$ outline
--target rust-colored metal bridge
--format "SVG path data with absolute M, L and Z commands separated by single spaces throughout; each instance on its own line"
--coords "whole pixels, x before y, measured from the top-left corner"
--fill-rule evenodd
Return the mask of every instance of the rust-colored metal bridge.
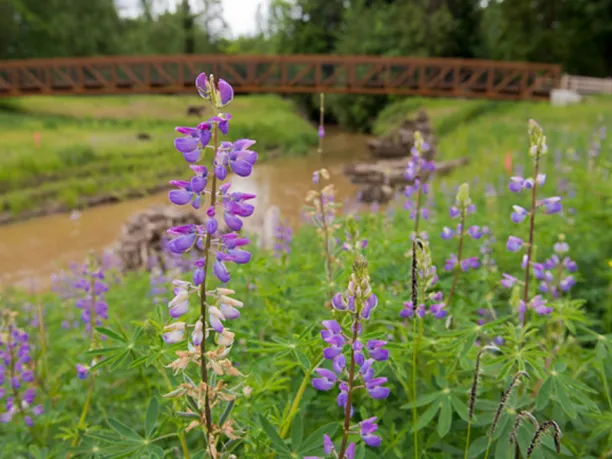
M 160 93 L 194 92 L 193 83 L 197 74 L 204 71 L 225 79 L 232 84 L 237 92 L 382 94 L 463 97 L 518 100 L 533 100 L 549 98 L 550 90 L 559 86 L 561 74 L 560 66 L 551 64 L 436 58 L 308 55 L 255 56 L 249 55 L 173 55 L 169 56 L 66 58 L 0 61 L 0 97 L 51 94 L 91 94 Z

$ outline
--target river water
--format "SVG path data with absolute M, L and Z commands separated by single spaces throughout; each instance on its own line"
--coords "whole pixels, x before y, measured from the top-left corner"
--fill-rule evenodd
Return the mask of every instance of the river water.
M 148 197 L 86 209 L 76 219 L 67 214 L 60 214 L 37 218 L 0 227 L 0 289 L 11 284 L 39 291 L 48 288 L 52 274 L 74 262 L 81 262 L 89 251 L 100 252 L 115 241 L 123 224 L 132 214 L 154 205 L 169 205 L 166 191 Z M 312 172 L 323 166 L 329 169 L 339 200 L 354 197 L 356 189 L 342 173 L 345 164 L 363 158 L 367 155 L 366 136 L 343 133 L 331 130 L 325 140 L 324 156 L 320 157 L 314 150 L 309 156 L 279 158 L 257 165 L 249 178 L 232 177 L 232 190 L 252 192 L 258 196 L 253 202 L 256 208 L 255 213 L 245 221 L 245 231 L 261 231 L 268 210 L 274 206 L 278 207 L 282 216 L 294 228 L 300 225 L 305 195 L 312 187 Z

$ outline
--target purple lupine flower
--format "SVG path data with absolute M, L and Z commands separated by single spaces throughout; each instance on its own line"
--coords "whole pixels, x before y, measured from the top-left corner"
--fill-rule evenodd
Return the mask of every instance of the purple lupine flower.
M 81 312 L 81 319 L 85 324 L 86 332 L 92 333 L 94 326 L 101 326 L 104 320 L 108 320 L 108 306 L 104 298 L 104 294 L 108 291 L 108 286 L 103 280 L 106 278 L 102 269 L 97 269 L 93 266 L 84 265 L 80 278 L 75 281 L 75 288 L 83 291 L 84 296 L 80 298 L 76 301 L 76 306 Z
M 519 280 L 519 279 L 506 273 L 502 273 L 503 277 L 501 281 L 501 285 L 506 288 L 511 288 L 520 281 Z
M 325 137 L 325 130 L 323 125 L 320 125 L 318 129 L 318 138 L 321 139 Z
M 442 232 L 441 235 L 442 239 L 443 239 L 447 240 L 452 238 L 454 235 L 454 231 L 451 229 L 447 227 L 444 227 Z
M 12 319 L 8 318 L 3 327 L 2 333 L 0 333 L 0 399 L 5 398 L 4 412 L 0 407 L 0 423 L 6 423 L 22 419 L 20 413 L 26 425 L 32 426 L 34 422 L 32 416 L 40 416 L 44 411 L 41 405 L 33 406 L 36 395 L 36 389 L 34 385 L 35 378 L 30 351 L 29 334 L 16 326 Z
M 291 250 L 292 231 L 285 220 L 279 219 L 276 224 L 274 231 L 274 243 L 273 248 L 275 257 L 280 258 L 285 257 L 289 255 Z
M 511 215 L 511 220 L 515 223 L 519 223 L 523 221 L 527 216 L 529 214 L 527 210 L 519 206 L 514 205 L 513 207 L 514 211 Z
M 512 236 L 510 236 L 507 242 L 506 246 L 509 251 L 514 252 L 515 252 L 521 249 L 524 243 L 522 239 Z
M 383 347 L 388 343 L 379 339 L 370 340 L 364 345 L 361 340 L 363 325 L 370 317 L 378 302 L 370 287 L 366 261 L 359 252 L 355 251 L 356 256 L 350 281 L 347 289 L 333 297 L 332 305 L 336 311 L 350 315 L 351 319 L 350 330 L 344 331 L 337 320 L 327 320 L 322 322 L 324 328 L 321 332 L 322 339 L 328 346 L 323 351 L 324 359 L 332 361 L 332 369 L 316 368 L 319 377 L 312 380 L 313 387 L 318 390 L 329 391 L 338 385 L 339 393 L 337 397 L 337 403 L 348 417 L 352 416 L 354 406 L 347 406 L 349 393 L 360 388 L 365 388 L 367 393 L 374 399 L 386 399 L 390 393 L 390 389 L 384 386 L 387 382 L 386 377 L 375 377 L 374 362 L 389 359 L 389 351 Z M 380 438 L 372 434 L 372 426 L 365 426 L 364 434 L 369 445 L 380 444 Z M 326 454 L 335 453 L 333 442 L 328 437 L 324 441 Z M 349 225 L 351 232 L 351 240 L 357 240 L 356 227 Z M 338 456 L 349 457 L 348 450 L 338 452 Z M 348 355 L 353 360 L 347 365 Z
M 376 417 L 372 417 L 361 422 L 360 425 L 360 435 L 363 440 L 367 445 L 373 447 L 379 447 L 382 441 L 380 437 L 373 434 L 378 429 L 378 425 L 375 423 L 377 419 Z
M 560 241 L 553 246 L 555 253 L 541 264 L 534 263 L 534 275 L 540 281 L 539 291 L 543 293 L 548 293 L 554 298 L 558 298 L 563 293 L 569 292 L 576 282 L 574 278 L 571 274 L 577 270 L 577 264 L 567 256 L 562 261 L 557 254 L 563 254 L 569 252 L 569 244 L 563 240 L 563 236 L 560 236 Z
M 547 214 L 551 214 L 560 212 L 562 210 L 561 197 L 557 196 L 555 197 L 547 198 L 543 200 L 538 203 L 540 206 L 544 207 L 544 212 Z
M 525 185 L 525 179 L 519 176 L 515 176 L 510 178 L 509 189 L 513 192 L 521 192 Z
M 183 154 L 185 160 L 190 163 L 194 163 L 200 160 L 201 154 L 201 149 L 204 149 L 209 143 L 212 137 L 211 126 L 211 122 L 200 123 L 196 128 L 186 127 L 178 127 L 174 129 L 185 136 L 175 139 L 174 144 L 176 150 Z
M 76 364 L 76 369 L 78 378 L 82 380 L 84 380 L 88 377 L 89 367 L 86 366 L 82 364 Z

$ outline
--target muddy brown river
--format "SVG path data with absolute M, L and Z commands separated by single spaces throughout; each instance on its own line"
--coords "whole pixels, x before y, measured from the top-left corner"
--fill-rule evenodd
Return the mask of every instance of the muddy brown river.
M 58 214 L 0 226 L 0 289 L 12 285 L 39 290 L 49 288 L 51 274 L 67 266 L 72 262 L 82 260 L 89 251 L 99 252 L 114 242 L 123 224 L 129 216 L 152 205 L 168 204 L 167 191 L 144 198 L 95 207 L 82 211 L 77 219 L 67 214 Z M 233 189 L 251 192 L 258 196 L 254 201 L 256 212 L 245 221 L 245 230 L 258 232 L 263 226 L 267 210 L 274 206 L 278 207 L 282 216 L 295 228 L 300 225 L 305 194 L 312 186 L 312 172 L 324 165 L 329 170 L 336 188 L 339 200 L 354 196 L 356 189 L 342 173 L 343 165 L 367 155 L 366 136 L 330 131 L 325 140 L 325 152 L 322 158 L 314 151 L 309 156 L 274 159 L 256 166 L 251 176 L 247 178 L 232 177 Z

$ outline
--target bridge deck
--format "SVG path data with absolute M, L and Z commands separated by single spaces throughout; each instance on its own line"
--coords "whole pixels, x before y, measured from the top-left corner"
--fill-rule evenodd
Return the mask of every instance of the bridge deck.
M 69 58 L 0 61 L 0 97 L 46 94 L 114 94 L 137 93 L 194 93 L 193 82 L 200 72 L 212 73 L 230 82 L 238 92 L 379 94 L 466 97 L 518 100 L 534 100 L 548 98 L 551 90 L 559 85 L 561 70 L 559 65 L 512 62 L 434 58 L 312 55 L 263 56 L 213 55 L 174 55 L 168 56 Z

